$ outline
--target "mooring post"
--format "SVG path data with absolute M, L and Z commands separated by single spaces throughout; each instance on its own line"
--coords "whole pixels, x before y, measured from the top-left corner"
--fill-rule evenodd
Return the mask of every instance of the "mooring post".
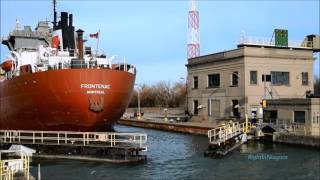
M 41 176 L 40 163 L 38 163 L 38 180 L 41 180 Z

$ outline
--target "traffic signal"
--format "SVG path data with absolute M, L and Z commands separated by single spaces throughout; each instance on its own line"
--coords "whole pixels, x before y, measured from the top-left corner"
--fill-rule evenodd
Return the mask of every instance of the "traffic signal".
M 267 103 L 266 100 L 262 100 L 260 103 L 262 107 L 262 108 L 266 108 L 267 107 Z

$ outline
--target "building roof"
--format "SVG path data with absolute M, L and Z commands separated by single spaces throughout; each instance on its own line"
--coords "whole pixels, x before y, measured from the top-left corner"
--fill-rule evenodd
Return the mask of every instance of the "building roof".
M 243 47 L 239 48 L 238 48 L 230 50 L 219 52 L 211 54 L 201 56 L 189 59 L 188 60 L 188 64 L 185 66 L 189 66 L 194 65 L 207 63 L 214 62 L 222 61 L 236 58 L 241 57 L 245 56 L 244 55 Z
M 188 64 L 186 64 L 187 67 L 195 65 L 204 64 L 228 60 L 245 57 L 257 57 L 273 58 L 296 59 L 312 59 L 313 61 L 313 53 L 312 55 L 313 50 L 309 48 L 303 48 L 283 47 L 269 46 L 257 45 L 249 45 L 241 44 L 235 49 L 233 49 L 225 51 L 215 53 L 188 59 Z M 277 52 L 272 52 L 275 51 Z

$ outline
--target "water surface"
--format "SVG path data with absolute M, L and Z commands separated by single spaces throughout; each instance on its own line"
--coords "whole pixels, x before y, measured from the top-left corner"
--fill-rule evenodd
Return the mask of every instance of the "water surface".
M 320 151 L 316 149 L 306 148 L 279 144 L 265 143 L 251 143 L 242 145 L 241 147 L 224 158 L 220 159 L 216 159 L 202 156 L 204 152 L 207 148 L 208 140 L 205 136 L 201 136 L 168 132 L 124 126 L 116 126 L 116 130 L 122 132 L 140 132 L 148 134 L 148 161 L 143 164 L 118 164 L 95 162 L 64 160 L 41 160 L 33 163 L 31 172 L 36 178 L 37 174 L 37 163 L 41 163 L 41 169 L 42 179 L 75 180 L 80 180 L 95 179 L 100 180 L 131 179 L 198 179 L 306 179 L 319 179 L 320 175 L 319 171 L 320 163 Z M 286 157 L 286 159 L 278 160 L 249 159 L 250 154 L 252 158 L 258 155 L 267 157 Z

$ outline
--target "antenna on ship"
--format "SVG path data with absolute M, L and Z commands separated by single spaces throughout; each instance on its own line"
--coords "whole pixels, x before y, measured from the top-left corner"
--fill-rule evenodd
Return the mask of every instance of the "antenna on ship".
M 57 2 L 56 4 L 56 0 L 53 0 L 53 11 L 54 15 L 53 24 L 53 30 L 56 30 L 57 17 L 56 6 Z
M 16 25 L 15 29 L 18 30 L 20 29 L 20 23 L 18 19 L 16 19 Z

